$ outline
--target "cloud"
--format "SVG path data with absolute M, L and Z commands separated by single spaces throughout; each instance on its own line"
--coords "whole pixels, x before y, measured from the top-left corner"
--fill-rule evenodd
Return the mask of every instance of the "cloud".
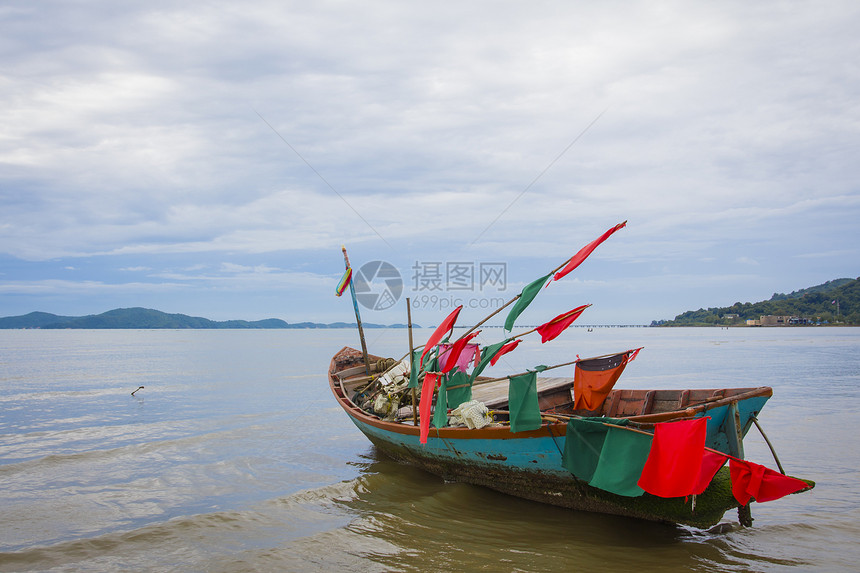
M 860 52 L 860 8 L 851 1 L 821 3 L 721 3 L 451 3 L 411 5 L 374 1 L 360 5 L 259 1 L 237 5 L 224 2 L 24 3 L 0 8 L 4 32 L 0 62 L 0 257 L 41 265 L 43 276 L 70 265 L 94 285 L 123 282 L 91 270 L 106 267 L 145 274 L 229 281 L 230 273 L 261 283 L 280 276 L 312 287 L 345 242 L 358 258 L 406 261 L 429 257 L 503 258 L 525 274 L 568 255 L 618 221 L 630 220 L 628 230 L 595 253 L 593 268 L 611 275 L 619 264 L 649 281 L 662 268 L 667 292 L 714 275 L 712 268 L 757 261 L 760 278 L 731 272 L 736 288 L 749 288 L 743 281 L 816 281 L 857 274 L 845 260 L 858 260 L 860 201 L 854 157 L 860 135 L 860 74 L 850 55 Z M 805 268 L 781 269 L 772 261 L 801 260 Z M 689 273 L 689 283 L 667 277 Z
M 121 292 L 126 294 L 160 292 L 187 288 L 188 285 L 177 283 L 152 283 L 138 282 L 114 284 L 88 280 L 80 281 L 49 279 L 51 280 L 15 281 L 4 281 L 0 286 L 0 293 L 8 295 L 60 295 L 67 296 L 71 294 L 99 296 L 103 294 Z

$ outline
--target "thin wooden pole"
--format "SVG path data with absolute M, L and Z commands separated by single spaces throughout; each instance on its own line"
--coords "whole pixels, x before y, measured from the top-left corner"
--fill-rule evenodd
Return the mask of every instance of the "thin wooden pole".
M 458 339 L 458 340 L 469 334 L 501 311 L 515 301 L 521 297 L 521 292 L 508 301 L 503 306 L 496 310 L 476 324 Z M 579 251 L 568 258 L 548 274 L 553 275 L 567 265 Z M 627 221 L 624 221 L 621 225 L 626 225 Z
M 758 429 L 764 439 L 770 450 L 778 467 L 780 472 L 785 476 L 785 472 L 782 466 L 774 448 L 761 426 L 758 421 L 756 415 L 751 416 L 751 417 L 755 425 Z
M 503 341 L 506 342 L 519 338 L 523 337 L 529 334 L 536 332 L 540 327 L 536 327 L 524 332 L 517 335 L 511 336 Z M 583 311 L 593 304 L 588 304 L 581 310 Z
M 543 370 L 549 370 L 571 365 L 584 361 L 606 358 L 620 354 L 629 354 L 642 349 L 645 347 L 640 347 L 635 349 L 631 349 L 620 353 L 612 353 L 593 357 L 583 358 L 579 358 L 575 360 L 547 367 Z M 480 381 L 481 382 L 476 381 L 474 385 L 482 384 L 504 380 L 512 377 L 521 376 L 526 374 L 530 371 L 519 373 L 498 378 Z
M 354 287 L 354 281 L 350 279 L 349 286 L 354 307 L 361 345 L 366 374 L 370 376 L 370 367 L 363 328 Z M 350 269 L 350 264 L 345 245 L 343 245 L 342 250 L 346 269 Z
M 554 369 L 575 364 L 579 362 L 611 357 L 620 354 L 629 354 L 640 350 L 645 347 L 640 347 L 635 349 L 631 349 L 620 353 L 613 353 L 597 356 L 585 358 L 577 358 L 576 360 L 546 367 L 542 371 Z M 529 371 L 486 380 L 477 380 L 473 383 L 471 385 L 474 386 L 496 382 L 527 374 Z M 461 388 L 468 386 L 470 384 L 463 384 L 461 385 L 454 386 L 447 388 L 450 390 Z
M 520 293 L 486 317 L 476 324 L 465 333 L 458 338 L 458 340 L 466 336 L 485 323 L 493 317 L 515 301 L 520 298 Z
M 408 328 L 409 356 L 410 362 L 410 380 L 411 378 L 411 373 L 413 366 L 414 354 L 413 331 L 413 327 L 411 313 L 411 302 L 409 297 L 406 298 L 407 306 Z M 417 409 L 416 405 L 417 399 L 417 392 L 414 386 L 411 390 L 412 403 L 413 425 L 418 426 Z

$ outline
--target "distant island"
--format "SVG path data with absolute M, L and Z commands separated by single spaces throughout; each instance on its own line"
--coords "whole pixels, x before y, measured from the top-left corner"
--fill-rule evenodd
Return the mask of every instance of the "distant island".
M 679 314 L 672 320 L 653 320 L 651 327 L 689 326 L 846 325 L 860 325 L 860 279 L 841 278 L 787 294 L 775 293 L 769 300 L 753 303 L 736 303 L 732 306 L 704 308 Z M 337 322 L 328 324 L 311 322 L 289 323 L 283 320 L 272 318 L 255 321 L 237 320 L 217 321 L 180 314 L 171 314 L 151 309 L 137 307 L 112 310 L 98 315 L 77 316 L 64 316 L 43 312 L 32 312 L 26 315 L 0 318 L 0 329 L 322 329 L 355 328 L 355 323 Z M 404 324 L 383 325 L 363 322 L 364 329 L 407 328 Z M 416 329 L 422 326 L 413 324 Z
M 169 314 L 156 310 L 137 307 L 112 310 L 101 314 L 75 317 L 71 316 L 63 316 L 42 312 L 34 312 L 20 316 L 0 318 L 0 329 L 309 329 L 356 328 L 356 323 L 337 322 L 325 324 L 310 322 L 288 323 L 280 319 L 273 318 L 256 321 L 235 320 L 217 321 L 180 314 Z M 384 325 L 362 322 L 364 328 L 407 328 L 402 324 Z M 414 328 L 422 328 L 414 324 Z
M 768 300 L 755 303 L 742 303 L 738 302 L 731 306 L 688 311 L 677 316 L 672 320 L 653 321 L 651 326 L 707 326 L 830 325 L 860 325 L 860 279 L 841 278 L 788 294 L 776 293 Z

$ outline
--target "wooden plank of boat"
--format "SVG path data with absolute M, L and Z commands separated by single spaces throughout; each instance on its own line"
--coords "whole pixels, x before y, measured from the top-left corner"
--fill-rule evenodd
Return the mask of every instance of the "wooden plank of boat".
M 472 390 L 472 399 L 477 400 L 485 404 L 490 409 L 498 408 L 507 405 L 509 381 L 508 379 L 503 379 L 483 384 L 474 386 Z M 540 395 L 545 395 L 557 390 L 566 391 L 567 400 L 572 400 L 572 396 L 570 392 L 573 382 L 573 378 L 557 377 L 545 377 L 537 379 L 537 390 Z

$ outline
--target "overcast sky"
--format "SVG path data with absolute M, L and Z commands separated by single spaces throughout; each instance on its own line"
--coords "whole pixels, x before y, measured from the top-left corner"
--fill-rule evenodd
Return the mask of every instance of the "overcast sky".
M 405 296 L 412 297 L 417 323 L 436 324 L 452 301 L 467 303 L 461 322 L 474 322 L 500 299 L 508 299 L 618 222 L 629 221 L 572 274 L 547 288 L 521 318 L 523 323 L 539 323 L 582 304 L 592 303 L 580 323 L 643 324 L 700 308 L 757 300 L 860 273 L 860 9 L 856 0 L 697 2 L 541 2 L 306 2 L 25 1 L 4 1 L 0 16 L 0 317 L 43 311 L 67 315 L 97 314 L 118 307 L 140 306 L 216 319 L 353 320 L 352 304 L 333 293 L 344 267 L 340 245 L 346 244 L 354 267 L 385 260 L 398 270 L 404 287 L 396 305 L 380 311 L 362 307 L 365 322 L 406 322 Z M 501 266 L 505 282 L 481 281 L 480 271 Z M 434 283 L 433 265 L 460 273 Z M 393 285 L 370 276 L 371 295 Z M 472 285 L 463 282 L 470 267 L 476 271 Z

